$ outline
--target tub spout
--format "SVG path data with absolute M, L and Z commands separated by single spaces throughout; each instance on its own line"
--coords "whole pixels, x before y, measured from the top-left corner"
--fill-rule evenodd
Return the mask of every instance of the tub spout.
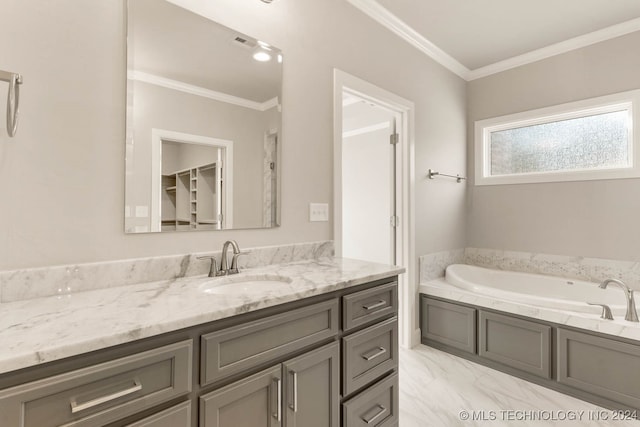
M 615 279 L 606 279 L 598 286 L 603 289 L 606 289 L 609 284 L 614 284 L 621 288 L 625 293 L 627 301 L 627 311 L 625 316 L 625 320 L 633 322 L 639 322 L 638 316 L 635 304 L 634 297 L 634 291 L 630 288 L 623 282 L 619 280 Z

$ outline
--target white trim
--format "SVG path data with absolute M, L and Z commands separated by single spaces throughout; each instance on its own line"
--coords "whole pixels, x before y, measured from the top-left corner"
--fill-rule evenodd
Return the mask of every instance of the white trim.
M 368 133 L 373 132 L 380 130 L 389 129 L 391 123 L 387 122 L 379 123 L 343 132 L 342 137 L 345 138 L 351 137 Z
M 640 30 L 640 18 L 631 20 L 560 42 L 485 66 L 470 71 L 467 77 L 468 81 L 474 80 L 514 68 L 536 62 L 554 56 L 575 50 Z
M 398 116 L 397 128 L 400 138 L 397 148 L 397 154 L 396 207 L 399 218 L 399 230 L 396 248 L 396 262 L 407 270 L 399 276 L 400 326 L 400 344 L 405 347 L 411 347 L 419 343 L 419 334 L 414 333 L 418 326 L 416 322 L 418 293 L 417 288 L 418 281 L 415 251 L 415 196 L 415 169 L 414 165 L 415 135 L 414 125 L 415 121 L 415 107 L 414 103 L 365 81 L 334 68 L 334 240 L 336 256 L 341 256 L 342 252 L 341 240 L 342 236 L 342 132 L 343 92 L 349 93 L 390 110 Z
M 625 92 L 568 103 L 482 120 L 475 122 L 475 185 L 490 185 L 557 182 L 631 178 L 640 177 L 640 132 L 634 130 L 634 125 L 629 127 L 629 152 L 631 163 L 630 167 L 540 172 L 493 176 L 489 176 L 490 164 L 490 156 L 489 137 L 492 132 L 566 120 L 617 111 L 628 111 L 632 124 L 640 124 L 640 90 L 634 90 Z
M 358 9 L 446 68 L 466 81 L 470 81 L 542 60 L 547 58 L 591 45 L 640 30 L 640 18 L 636 18 L 538 49 L 507 59 L 475 69 L 471 70 L 401 20 L 387 9 L 374 0 L 346 0 Z
M 437 62 L 463 79 L 467 80 L 470 70 L 458 61 L 401 20 L 374 0 L 346 0 L 352 5 L 373 19 Z
M 161 232 L 161 211 L 162 175 L 161 167 L 162 151 L 162 141 L 169 141 L 182 142 L 186 143 L 219 147 L 224 150 L 223 161 L 223 193 L 222 198 L 227 203 L 223 203 L 223 210 L 225 229 L 233 228 L 233 141 L 154 128 L 152 128 L 151 147 L 151 227 L 150 232 Z
M 128 79 L 146 83 L 190 94 L 203 97 L 225 103 L 260 111 L 264 111 L 279 106 L 278 96 L 261 103 L 232 95 L 189 84 L 179 81 L 135 70 L 128 70 L 127 75 Z

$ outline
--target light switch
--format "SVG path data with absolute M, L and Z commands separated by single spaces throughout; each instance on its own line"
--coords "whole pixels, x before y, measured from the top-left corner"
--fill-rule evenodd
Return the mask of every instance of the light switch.
M 310 203 L 310 209 L 309 220 L 312 222 L 324 222 L 329 221 L 329 204 L 325 203 Z

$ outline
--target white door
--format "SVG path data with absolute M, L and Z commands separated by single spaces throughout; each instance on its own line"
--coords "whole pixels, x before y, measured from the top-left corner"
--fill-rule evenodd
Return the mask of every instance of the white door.
M 388 264 L 396 264 L 396 156 L 395 131 L 396 113 L 351 94 L 343 92 L 342 143 L 342 256 L 344 257 Z

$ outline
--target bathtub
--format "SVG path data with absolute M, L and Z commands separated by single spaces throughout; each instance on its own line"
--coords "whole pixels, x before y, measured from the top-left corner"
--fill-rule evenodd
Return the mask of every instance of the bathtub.
M 489 269 L 475 266 L 459 264 L 453 264 L 446 268 L 445 278 L 446 282 L 456 287 L 479 294 L 522 303 L 530 305 L 574 312 L 599 313 L 601 308 L 588 305 L 589 302 L 609 305 L 614 314 L 623 315 L 626 311 L 626 300 L 623 291 L 615 286 L 610 286 L 606 289 L 599 289 L 598 283 L 534 274 Z

